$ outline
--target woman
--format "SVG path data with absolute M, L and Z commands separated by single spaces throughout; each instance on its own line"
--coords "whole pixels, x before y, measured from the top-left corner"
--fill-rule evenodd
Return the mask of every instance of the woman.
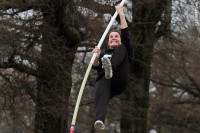
M 94 125 L 97 130 L 101 129 L 101 130 L 105 129 L 104 121 L 106 116 L 106 108 L 110 99 L 114 96 L 121 94 L 127 87 L 128 83 L 129 73 L 129 64 L 131 61 L 133 57 L 133 48 L 131 44 L 130 43 L 130 39 L 128 29 L 128 25 L 126 21 L 125 16 L 123 9 L 123 6 L 119 5 L 115 7 L 119 15 L 120 21 L 121 35 L 121 37 L 119 32 L 118 31 L 114 31 L 110 32 L 108 42 L 108 48 L 103 52 L 97 47 L 93 48 L 93 53 L 97 53 L 97 55 L 95 60 L 93 64 L 93 69 L 97 70 L 98 74 L 95 86 L 95 105 L 96 117 L 96 121 Z

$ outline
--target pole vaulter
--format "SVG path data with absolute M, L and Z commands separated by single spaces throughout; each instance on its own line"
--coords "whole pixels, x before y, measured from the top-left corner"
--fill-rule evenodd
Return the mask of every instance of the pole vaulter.
M 70 133 L 74 133 L 75 129 L 75 125 L 78 112 L 78 111 L 80 104 L 80 103 L 82 96 L 85 86 L 87 80 L 91 69 L 92 67 L 92 65 L 97 55 L 97 53 L 94 53 L 92 57 L 88 67 L 87 69 L 83 80 L 82 83 L 78 96 L 76 103 L 76 105 L 74 111 L 72 120 L 70 129 Z M 100 48 L 104 40 L 110 29 L 118 14 L 117 10 L 114 15 L 112 17 L 108 25 L 101 38 L 97 46 L 99 48 Z M 120 4 L 121 5 L 123 6 L 126 0 L 122 0 Z

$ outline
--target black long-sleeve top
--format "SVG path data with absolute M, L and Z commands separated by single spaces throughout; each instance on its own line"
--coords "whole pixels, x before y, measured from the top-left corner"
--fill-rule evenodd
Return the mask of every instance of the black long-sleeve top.
M 121 29 L 121 39 L 122 45 L 124 45 L 125 46 L 128 57 L 129 64 L 130 63 L 131 63 L 133 59 L 133 46 L 131 45 L 130 36 L 128 28 L 124 28 L 126 29 Z M 99 65 L 97 66 L 92 66 L 93 69 L 97 70 L 97 78 L 96 82 L 97 81 L 103 77 L 104 77 L 105 73 L 104 72 L 104 68 L 103 70 L 102 65 L 101 58 L 105 55 L 110 55 L 112 56 L 114 49 L 107 49 L 103 52 L 101 52 L 99 59 Z M 120 54 L 118 57 L 120 58 Z M 121 45 L 117 46 L 118 47 Z M 123 54 L 122 52 L 121 54 Z M 127 65 L 129 65 L 128 63 Z

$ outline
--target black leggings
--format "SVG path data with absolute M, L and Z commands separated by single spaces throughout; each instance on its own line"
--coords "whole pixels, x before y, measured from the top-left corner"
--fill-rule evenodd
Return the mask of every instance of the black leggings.
M 95 104 L 96 116 L 96 120 L 100 120 L 104 121 L 105 120 L 106 112 L 106 108 L 110 99 L 115 96 L 120 94 L 126 89 L 128 84 L 129 66 L 128 58 L 125 46 L 123 45 L 121 45 L 114 49 L 112 58 L 111 60 L 113 72 L 113 76 L 111 79 L 107 79 L 104 77 L 98 80 L 95 85 Z

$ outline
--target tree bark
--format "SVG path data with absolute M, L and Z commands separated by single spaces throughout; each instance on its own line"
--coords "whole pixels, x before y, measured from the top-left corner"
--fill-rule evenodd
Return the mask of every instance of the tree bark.
M 131 33 L 133 37 L 134 50 L 135 56 L 134 61 L 131 65 L 131 79 L 129 87 L 124 96 L 123 100 L 128 101 L 130 105 L 128 108 L 124 108 L 123 112 L 127 112 L 126 114 L 122 112 L 121 125 L 121 133 L 131 133 L 129 132 L 138 133 L 147 133 L 148 125 L 148 118 L 149 96 L 150 73 L 150 67 L 153 54 L 153 49 L 154 45 L 157 40 L 156 35 L 156 26 L 159 21 L 165 9 L 166 0 L 162 1 L 157 0 L 149 1 L 137 1 L 133 0 L 133 21 L 130 27 Z
M 66 132 L 67 123 L 68 117 L 68 100 L 70 93 L 72 80 L 71 77 L 71 72 L 77 44 L 80 40 L 79 32 L 75 27 L 71 21 L 74 20 L 69 17 L 73 17 L 73 5 L 72 1 L 61 0 L 61 1 L 50 0 L 47 2 L 47 6 L 42 7 L 42 11 L 44 19 L 42 27 L 43 33 L 43 39 L 41 59 L 38 63 L 38 73 L 37 82 L 38 80 L 37 89 L 37 100 L 36 104 L 35 125 L 35 129 L 34 127 L 36 133 L 62 133 Z M 72 12 L 68 12 L 69 9 Z

